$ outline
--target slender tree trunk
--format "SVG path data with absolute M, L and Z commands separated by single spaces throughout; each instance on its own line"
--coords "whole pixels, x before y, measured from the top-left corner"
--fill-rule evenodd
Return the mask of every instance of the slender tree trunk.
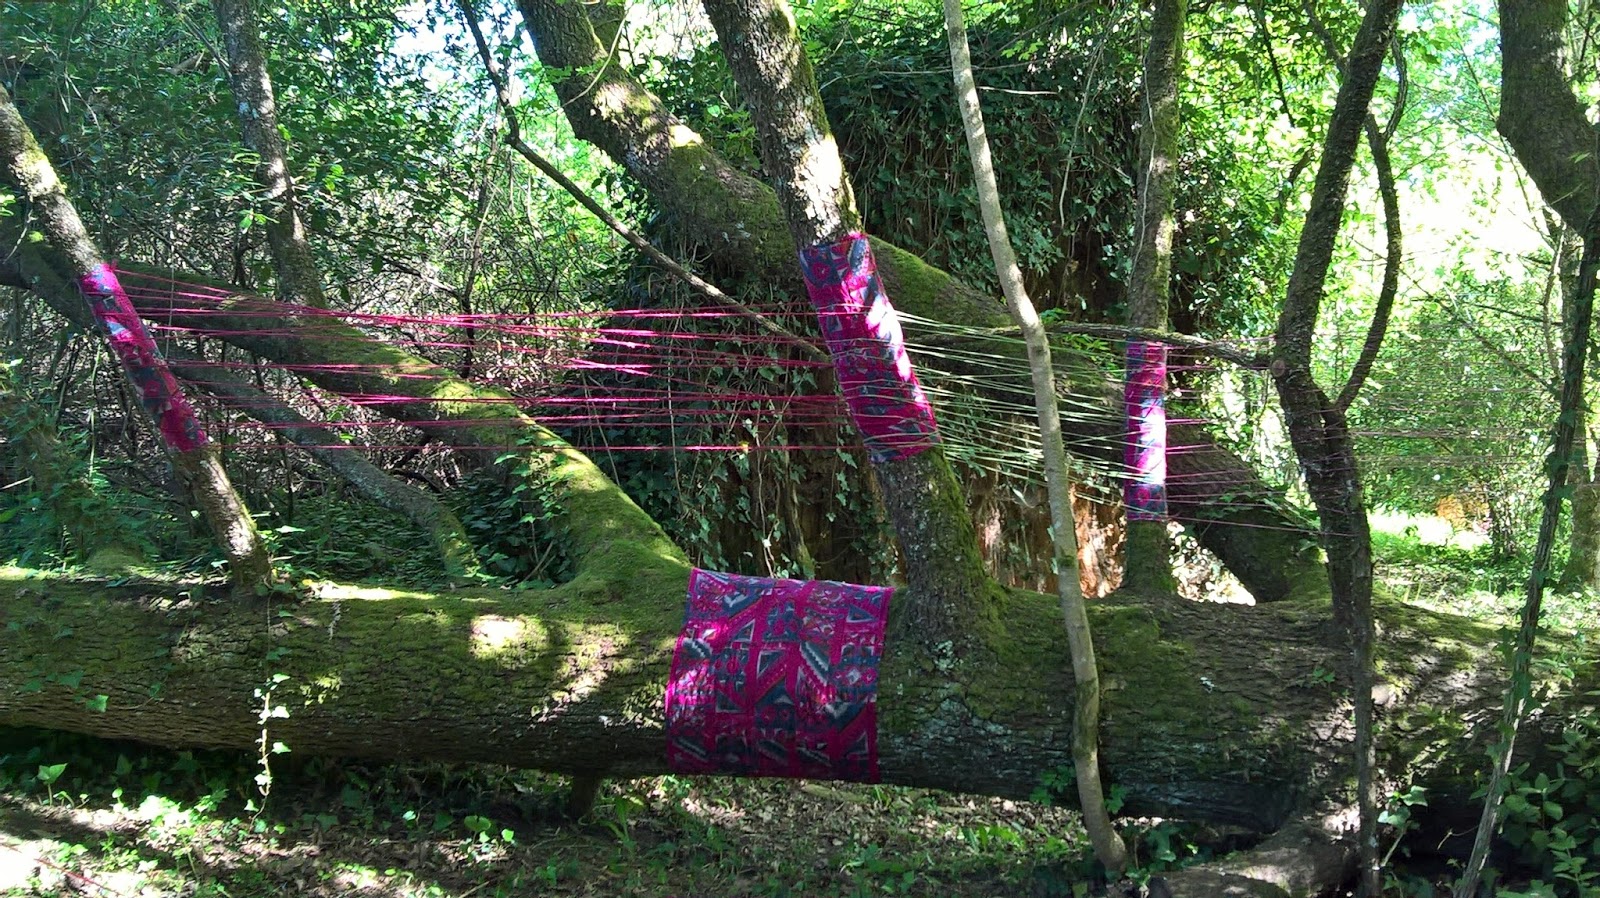
M 277 115 L 276 100 L 261 43 L 253 0 L 213 0 L 213 9 L 223 37 L 228 63 L 230 84 L 235 98 L 245 145 L 258 156 L 255 176 L 266 203 L 266 232 L 278 279 L 278 295 L 288 302 L 325 309 L 327 302 L 298 206 L 297 196 Z
M 1311 348 L 1326 278 L 1345 207 L 1349 176 L 1385 55 L 1395 31 L 1401 0 L 1376 0 L 1368 8 L 1346 63 L 1288 288 L 1277 328 L 1272 372 L 1297 458 L 1320 518 L 1336 621 L 1345 633 L 1350 651 L 1350 685 L 1354 714 L 1361 887 L 1367 898 L 1378 895 L 1377 794 L 1373 732 L 1372 601 L 1373 577 L 1369 528 L 1354 448 L 1344 411 L 1324 393 L 1311 374 Z
M 966 29 L 959 0 L 943 0 L 956 92 L 966 134 L 981 210 L 993 259 L 1010 311 L 1027 345 L 1051 516 L 1054 567 L 1067 632 L 1076 689 L 1072 746 L 1076 783 L 1085 826 L 1098 859 L 1112 874 L 1120 874 L 1128 865 L 1127 847 L 1110 820 L 1100 775 L 1099 744 L 1100 681 L 1088 615 L 1079 580 L 1078 552 L 1066 454 L 1064 449 L 1050 345 L 1042 323 L 1026 291 L 1005 224 L 994 167 L 973 72 Z
M 215 450 L 112 269 L 104 261 L 68 199 L 50 163 L 4 89 L 0 87 L 0 172 L 26 203 L 28 216 L 60 251 L 88 308 L 78 310 L 80 322 L 85 312 L 91 313 L 157 428 L 164 447 L 179 477 L 186 483 L 228 561 L 235 586 L 247 592 L 267 589 L 274 579 L 270 558 L 247 508 L 230 483 Z
M 876 275 L 849 183 L 788 6 L 779 0 L 706 0 L 705 5 L 735 78 L 752 109 L 763 160 L 774 182 L 792 238 L 805 259 L 828 257 L 838 251 L 867 254 L 858 269 L 869 276 L 867 291 L 873 325 L 891 344 L 900 341 L 899 323 Z M 976 631 L 993 600 L 993 583 L 984 572 L 963 495 L 935 434 L 923 432 L 908 448 L 874 453 L 873 469 L 904 560 L 910 591 L 906 613 L 911 630 L 930 645 L 949 644 L 954 651 L 975 646 L 982 638 Z M 856 352 L 877 351 L 854 343 L 843 357 L 835 347 L 834 362 L 864 437 L 873 431 L 849 389 Z M 920 389 L 900 346 L 898 366 L 901 386 L 920 397 Z M 829 312 L 819 307 L 824 333 L 830 332 Z
M 1570 319 L 1571 325 L 1563 350 L 1562 389 L 1553 437 L 1553 447 L 1546 463 L 1549 480 L 1544 496 L 1540 526 L 1513 653 L 1511 675 L 1505 697 L 1501 723 L 1502 740 L 1491 753 L 1491 770 L 1472 853 L 1454 893 L 1455 898 L 1473 898 L 1493 839 L 1499 828 L 1500 812 L 1518 729 L 1526 716 L 1533 693 L 1531 663 L 1540 624 L 1542 598 L 1547 579 L 1551 579 L 1550 562 L 1565 492 L 1572 469 L 1584 395 L 1585 371 L 1600 254 L 1600 204 L 1596 205 L 1583 232 L 1584 246 Z
M 1164 331 L 1167 327 L 1174 233 L 1173 199 L 1178 155 L 1179 113 L 1179 84 L 1182 74 L 1187 0 L 1155 0 L 1144 67 L 1137 237 L 1128 295 L 1130 326 Z M 1126 388 L 1128 459 L 1131 469 L 1123 492 L 1128 524 L 1124 588 L 1167 591 L 1174 588 L 1167 531 L 1166 345 L 1131 340 L 1127 349 Z

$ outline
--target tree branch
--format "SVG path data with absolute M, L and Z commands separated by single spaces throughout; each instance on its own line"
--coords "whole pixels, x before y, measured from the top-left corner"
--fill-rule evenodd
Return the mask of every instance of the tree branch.
M 656 247 L 613 215 L 602 205 L 522 139 L 518 118 L 507 84 L 494 62 L 492 53 L 485 39 L 470 0 L 458 0 L 457 5 L 470 31 L 507 122 L 508 144 L 537 169 L 556 183 L 582 206 L 654 263 L 687 284 L 697 292 L 716 303 L 726 306 L 771 333 L 792 342 L 813 360 L 828 361 L 829 355 L 812 340 L 796 334 L 729 295 L 689 270 Z

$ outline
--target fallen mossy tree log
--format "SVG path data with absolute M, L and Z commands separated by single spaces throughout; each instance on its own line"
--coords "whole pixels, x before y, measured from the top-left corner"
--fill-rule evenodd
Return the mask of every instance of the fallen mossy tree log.
M 302 602 L 239 608 L 195 585 L 75 581 L 11 569 L 0 573 L 0 724 L 41 726 L 173 746 L 256 746 L 264 729 L 298 753 L 503 764 L 571 773 L 625 777 L 666 772 L 662 700 L 688 572 L 678 558 L 639 558 L 624 571 L 592 567 L 572 582 L 547 591 L 422 593 L 327 585 Z M 1106 683 L 1104 752 L 1107 780 L 1126 792 L 1126 812 L 1228 823 L 1269 832 L 1322 801 L 1338 799 L 1348 784 L 1348 709 L 1340 663 L 1324 605 L 1297 602 L 1221 609 L 1167 597 L 1097 602 L 1093 614 Z M 1013 591 L 999 600 L 983 657 L 949 657 L 897 633 L 894 611 L 879 689 L 881 770 L 888 783 L 1026 798 L 1069 760 L 1072 682 L 1052 598 Z M 1424 786 L 1435 809 L 1464 808 L 1501 695 L 1493 627 L 1393 603 L 1383 605 L 1383 765 L 1388 778 Z M 1553 706 L 1539 724 L 1548 732 L 1561 729 L 1563 711 Z

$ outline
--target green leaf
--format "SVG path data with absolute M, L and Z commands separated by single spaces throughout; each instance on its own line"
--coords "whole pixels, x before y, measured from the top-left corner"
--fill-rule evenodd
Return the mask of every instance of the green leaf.
M 56 782 L 61 776 L 67 767 L 67 763 L 63 763 L 52 765 L 39 765 L 36 776 L 39 781 L 46 785 L 50 785 Z
M 105 713 L 107 706 L 108 696 L 104 694 L 99 694 L 87 699 L 85 703 L 88 710 L 92 712 L 101 713 Z

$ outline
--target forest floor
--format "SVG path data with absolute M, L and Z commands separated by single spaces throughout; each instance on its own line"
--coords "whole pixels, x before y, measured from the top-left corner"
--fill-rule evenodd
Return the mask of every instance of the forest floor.
M 594 808 L 578 822 L 565 819 L 566 784 L 560 777 L 483 766 L 381 765 L 270 755 L 270 794 L 263 797 L 257 781 L 268 771 L 252 753 L 178 752 L 57 733 L 0 729 L 0 896 L 72 895 L 249 898 L 286 895 L 487 898 L 494 896 L 952 896 L 1081 896 L 1097 878 L 1074 814 L 1048 805 L 881 786 L 662 777 L 606 784 Z M 1503 621 L 1515 604 L 1519 565 L 1488 563 L 1480 550 L 1432 538 L 1412 525 L 1381 527 L 1374 541 L 1385 587 L 1411 601 Z M 1138 870 L 1147 876 L 1195 854 L 1186 837 L 1169 824 L 1143 823 Z

